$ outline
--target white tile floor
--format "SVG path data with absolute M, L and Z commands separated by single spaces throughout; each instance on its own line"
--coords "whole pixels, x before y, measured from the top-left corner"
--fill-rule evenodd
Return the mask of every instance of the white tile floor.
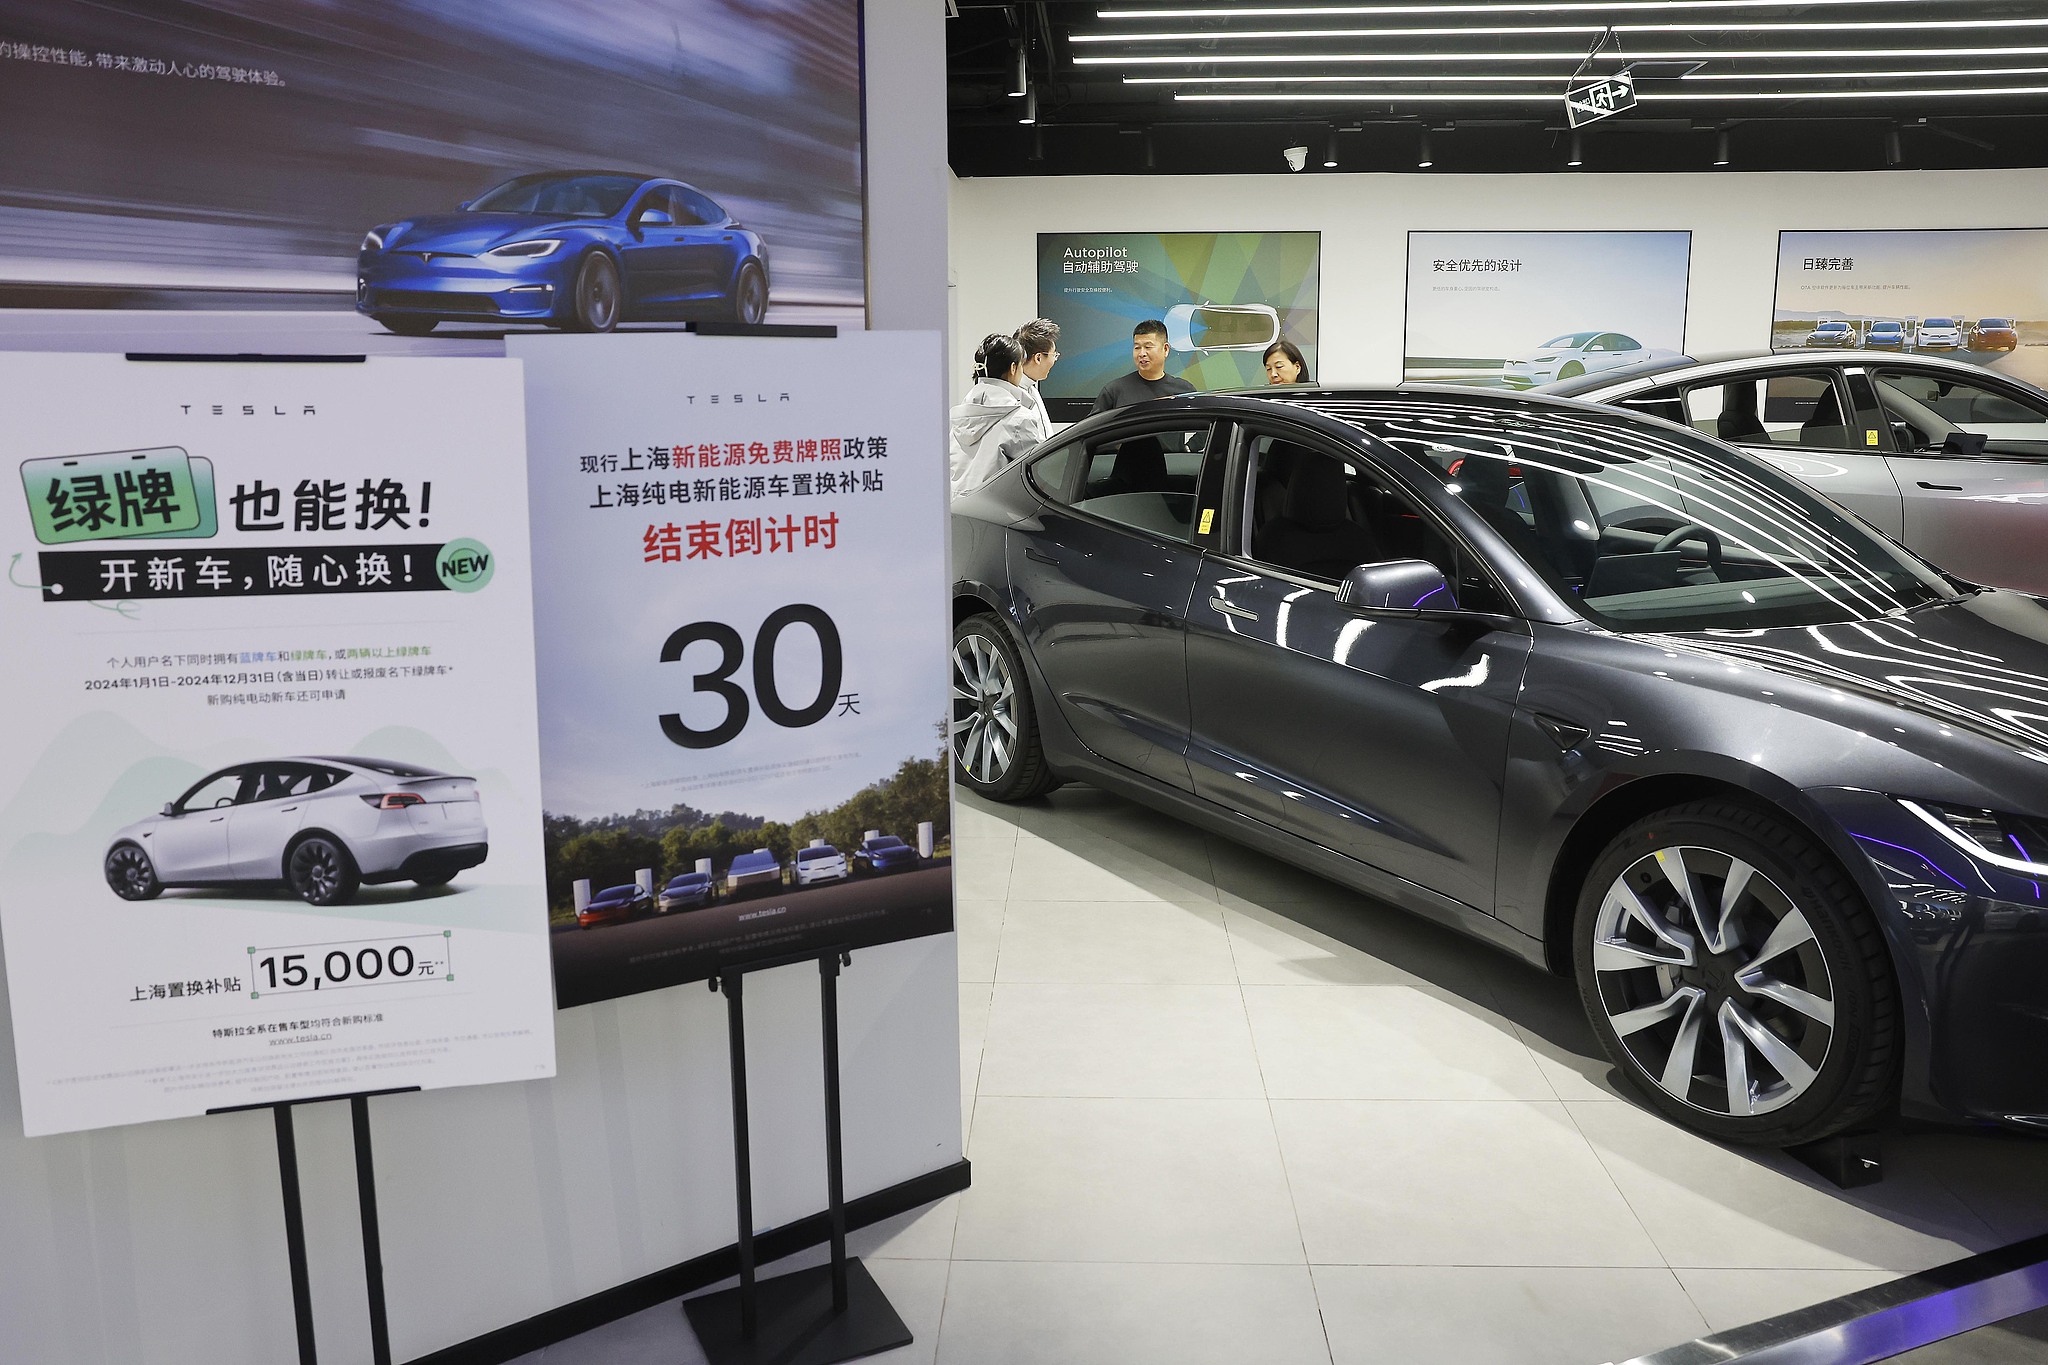
M 1470 941 L 1088 787 L 1068 787 L 1035 804 L 1006 809 L 962 797 L 956 822 L 963 1101 L 973 1188 L 853 1239 L 918 1339 L 879 1361 L 950 1365 L 1365 1365 L 1369 1362 L 1600 1365 L 1811 1303 L 2048 1229 L 2048 1144 L 1960 1134 L 1891 1138 L 1884 1184 L 1843 1193 L 1782 1156 L 1719 1148 L 1657 1120 L 1621 1098 L 1580 1017 L 1573 987 Z M 530 1356 L 524 1365 L 646 1365 L 701 1361 L 673 1303 Z

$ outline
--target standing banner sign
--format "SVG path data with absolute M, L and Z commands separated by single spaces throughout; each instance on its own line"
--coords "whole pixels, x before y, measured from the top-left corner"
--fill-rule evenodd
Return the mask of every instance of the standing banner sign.
M 946 460 L 940 441 L 937 337 L 927 334 L 858 333 L 833 339 L 624 336 L 597 339 L 511 338 L 507 347 L 526 364 L 548 877 L 557 1001 L 562 1008 L 708 977 L 730 968 L 951 930 L 949 787 L 943 732 L 947 709 Z
M 527 1079 L 552 1075 L 525 493 L 519 366 L 504 360 L 376 360 L 354 364 L 144 363 L 110 355 L 0 355 L 0 384 L 10 396 L 0 533 L 9 579 L 0 596 L 0 681 L 13 721 L 0 729 L 0 911 L 25 1128 L 29 1136 L 351 1092 Z

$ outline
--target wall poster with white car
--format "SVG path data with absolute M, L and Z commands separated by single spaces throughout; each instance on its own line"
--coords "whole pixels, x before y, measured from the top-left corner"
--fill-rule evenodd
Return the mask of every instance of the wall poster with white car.
M 876 332 L 825 338 L 618 337 L 579 342 L 512 341 L 527 367 L 548 892 L 557 1004 L 564 1008 L 701 979 L 733 966 L 951 931 L 953 925 L 947 725 L 946 464 L 940 440 L 939 352 L 935 335 Z
M 390 358 L 344 363 L 149 362 L 112 355 L 0 354 L 0 387 L 11 395 L 0 539 L 9 577 L 0 597 L 0 675 L 12 721 L 0 730 L 0 911 L 24 1128 L 36 1136 L 325 1094 L 533 1079 L 554 1074 L 524 484 L 520 374 L 513 361 Z
M 1153 318 L 1165 324 L 1169 354 L 1165 369 L 1204 391 L 1264 385 L 1264 351 L 1276 341 L 1289 340 L 1301 350 L 1311 375 L 1318 375 L 1319 232 L 1181 232 L 1177 233 L 1041 233 L 1037 236 L 1039 313 L 1061 326 L 1061 359 L 1042 387 L 1052 418 L 1070 422 L 1086 415 L 1104 384 L 1131 371 L 1133 328 Z
M 1411 231 L 1408 236 L 1403 380 L 1522 390 L 1594 372 L 1617 371 L 1683 354 L 1691 233 L 1683 231 Z
M 1983 365 L 2037 385 L 2048 385 L 2048 228 L 1783 231 L 1780 236 L 1771 345 L 1773 350 L 1852 349 L 1877 353 L 1929 355 Z

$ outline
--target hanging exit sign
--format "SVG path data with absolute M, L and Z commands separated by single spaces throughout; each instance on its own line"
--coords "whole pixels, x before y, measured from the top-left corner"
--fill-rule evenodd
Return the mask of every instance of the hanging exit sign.
M 1568 88 L 1565 99 L 1568 123 L 1574 129 L 1635 107 L 1636 98 L 1632 75 L 1624 72 L 1613 75 L 1575 81 Z

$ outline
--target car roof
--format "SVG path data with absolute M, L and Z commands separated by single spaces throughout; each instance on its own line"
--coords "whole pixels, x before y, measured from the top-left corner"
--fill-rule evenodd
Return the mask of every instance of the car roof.
M 1992 377 L 2025 389 L 2039 389 L 2024 379 L 1978 364 L 1930 355 L 1875 354 L 1861 349 L 1794 350 L 1711 357 L 1689 364 L 1655 369 L 1648 367 L 1630 370 L 1625 376 L 1609 373 L 1598 377 L 1602 382 L 1569 381 L 1567 385 L 1548 385 L 1537 391 L 1542 394 L 1602 401 L 1656 385 L 1652 381 L 1669 378 L 1674 370 L 1685 369 L 1704 380 L 1778 368 L 1801 368 L 1817 364 L 1902 365 L 1949 373 L 1957 376 Z

